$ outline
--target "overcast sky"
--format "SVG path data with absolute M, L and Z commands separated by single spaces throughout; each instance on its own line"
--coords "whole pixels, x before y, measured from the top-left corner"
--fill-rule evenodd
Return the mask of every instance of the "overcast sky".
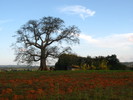
M 13 61 L 15 58 L 14 52 L 10 46 L 11 46 L 11 44 L 15 42 L 15 38 L 12 37 L 20 27 L 24 24 L 29 20 L 34 19 L 40 19 L 45 16 L 49 16 L 58 17 L 65 21 L 65 25 L 67 26 L 72 25 L 76 25 L 81 31 L 81 33 L 79 37 L 80 39 L 80 43 L 81 44 L 72 46 L 73 52 L 74 52 L 78 55 L 83 56 L 88 56 L 88 55 L 93 57 L 98 56 L 105 56 L 109 55 L 116 54 L 120 61 L 124 62 L 127 61 L 133 61 L 133 6 L 133 0 L 0 0 L 0 65 L 8 65 L 17 64 Z

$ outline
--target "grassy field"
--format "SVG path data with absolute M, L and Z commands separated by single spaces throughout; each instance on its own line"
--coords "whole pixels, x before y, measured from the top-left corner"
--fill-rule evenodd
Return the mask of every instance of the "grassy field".
M 33 71 L 35 72 L 29 71 L 20 71 L 18 72 L 0 72 L 0 100 L 132 100 L 133 96 L 133 72 L 131 71 L 43 71 Z

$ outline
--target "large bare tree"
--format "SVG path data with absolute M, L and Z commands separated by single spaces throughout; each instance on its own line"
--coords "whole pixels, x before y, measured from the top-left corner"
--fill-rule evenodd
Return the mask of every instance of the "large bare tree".
M 70 46 L 65 47 L 63 46 L 67 44 L 70 45 L 74 43 L 79 43 L 79 39 L 78 38 L 80 31 L 76 26 L 73 26 L 65 27 L 64 22 L 63 20 L 59 18 L 49 17 L 43 17 L 42 19 L 38 20 L 31 20 L 29 21 L 18 30 L 16 35 L 15 36 L 17 39 L 15 46 L 17 47 L 15 51 L 16 56 L 15 61 L 22 63 L 27 62 L 25 63 L 30 64 L 34 62 L 40 61 L 40 65 L 39 70 L 46 70 L 48 69 L 46 63 L 47 59 L 50 57 L 57 57 L 62 53 L 66 52 L 71 49 Z

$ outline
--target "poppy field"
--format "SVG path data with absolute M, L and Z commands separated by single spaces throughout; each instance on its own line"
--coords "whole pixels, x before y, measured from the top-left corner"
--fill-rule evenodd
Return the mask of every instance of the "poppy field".
M 0 72 L 0 100 L 132 100 L 133 96 L 133 72 L 131 71 L 33 71 L 35 72 L 29 71 L 21 71 L 17 72 Z

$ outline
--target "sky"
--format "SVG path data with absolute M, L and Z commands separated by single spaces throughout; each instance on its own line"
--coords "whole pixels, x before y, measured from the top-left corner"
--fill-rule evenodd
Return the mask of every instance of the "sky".
M 45 16 L 46 17 L 50 16 L 54 17 L 58 17 L 64 20 L 66 26 L 70 26 L 74 25 L 78 27 L 79 28 L 81 32 L 79 37 L 80 41 L 80 44 L 74 45 L 71 46 L 74 53 L 75 53 L 80 56 L 85 56 L 83 57 L 89 56 L 93 57 L 98 56 L 105 56 L 109 55 L 116 54 L 118 59 L 122 62 L 128 62 L 133 61 L 133 52 L 132 54 L 133 48 L 133 8 L 132 3 L 133 5 L 133 0 L 0 0 L 0 65 L 13 65 L 18 63 L 14 62 L 15 56 L 14 51 L 11 46 L 16 40 L 17 39 L 11 36 L 15 35 L 17 30 L 28 21 L 33 19 L 38 20 Z

